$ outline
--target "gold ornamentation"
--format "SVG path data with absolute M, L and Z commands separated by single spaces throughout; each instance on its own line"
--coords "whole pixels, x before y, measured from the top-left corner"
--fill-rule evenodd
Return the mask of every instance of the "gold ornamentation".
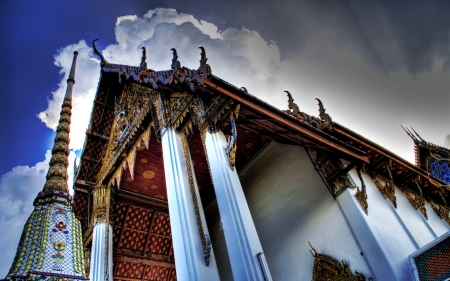
M 154 172 L 150 170 L 147 171 L 146 170 L 143 174 L 143 177 L 146 179 L 151 179 L 155 177 L 155 172 Z
M 446 202 L 442 195 L 442 189 L 439 193 L 440 196 L 444 204 L 443 205 L 439 204 L 435 204 L 431 199 L 427 199 L 428 202 L 437 215 L 442 219 L 447 222 L 448 225 L 450 225 L 450 209 L 446 203 Z
M 252 143 L 247 143 L 246 146 L 246 148 L 251 148 L 252 147 Z
M 149 141 L 151 133 L 150 131 L 151 129 L 151 123 L 148 128 L 144 131 L 131 148 L 126 158 L 122 160 L 121 164 L 117 167 L 113 175 L 110 179 L 107 185 L 108 187 L 115 184 L 118 187 L 120 187 L 121 179 L 123 172 L 127 166 L 127 164 L 129 168 L 131 162 L 133 168 L 130 168 L 130 174 L 134 169 L 136 154 L 136 150 L 143 145 L 141 144 L 144 143 L 146 148 L 148 149 Z
M 232 109 L 231 107 L 234 103 L 232 99 L 226 97 L 222 95 L 212 99 L 208 108 L 206 108 L 201 99 L 194 100 L 191 104 L 191 113 L 194 120 L 194 124 L 198 129 L 201 132 L 208 129 L 211 133 L 215 130 L 212 130 L 223 117 L 228 115 Z
M 309 155 L 316 169 L 319 173 L 333 196 L 337 196 L 344 188 L 351 187 L 353 186 L 347 174 L 343 174 L 336 177 L 333 176 L 341 172 L 340 171 L 344 169 L 342 162 L 338 159 L 330 156 L 321 151 L 316 151 L 311 149 L 307 149 Z
M 107 187 L 103 185 L 99 185 L 94 188 L 93 193 L 93 206 L 92 223 L 97 222 L 109 222 L 109 218 L 111 194 L 111 188 Z
M 150 99 L 151 99 L 159 94 L 155 91 L 137 84 L 132 83 L 125 86 L 120 98 L 116 102 L 116 108 L 115 106 L 116 116 L 111 131 L 110 140 L 105 155 L 102 160 L 102 166 L 97 177 L 97 183 L 101 185 L 117 160 L 121 156 L 123 151 L 128 143 L 135 135 L 145 117 L 148 113 L 150 109 Z M 118 177 L 122 172 L 117 170 L 122 169 L 123 165 L 120 165 L 115 172 L 113 179 L 120 185 L 120 177 Z M 149 136 L 150 127 L 143 133 Z M 141 135 L 141 140 L 147 137 Z M 140 141 L 136 141 L 136 144 L 140 144 Z M 132 150 L 137 149 L 133 146 Z M 108 185 L 112 183 L 111 179 Z
M 145 163 L 143 164 L 148 163 L 148 160 L 146 159 L 141 159 L 141 163 Z
M 227 146 L 225 150 L 232 171 L 233 169 L 234 171 L 235 163 L 235 156 L 237 147 L 236 142 L 237 144 L 236 138 L 237 140 L 237 130 L 235 122 L 238 118 L 240 107 L 239 103 L 235 108 L 230 114 L 230 116 L 231 136 L 227 138 Z
M 403 193 L 414 208 L 414 209 L 419 210 L 426 219 L 428 219 L 425 206 L 425 199 L 423 196 L 422 191 L 419 184 L 420 180 L 420 176 L 418 175 L 414 180 L 415 183 L 418 189 L 419 193 L 418 195 L 413 195 L 407 188 L 404 184 L 400 185 L 400 188 Z
M 150 188 L 153 189 L 157 189 L 157 185 L 151 185 Z
M 138 149 L 130 149 L 130 150 L 126 158 L 126 162 L 130 172 L 131 178 L 134 179 L 134 169 L 136 157 L 136 150 Z
M 385 199 L 388 198 L 395 208 L 397 208 L 395 190 L 393 181 L 390 179 L 387 181 L 385 185 L 382 184 L 378 175 L 375 171 L 371 170 L 368 171 L 368 172 L 372 180 L 379 191 Z M 387 170 L 388 169 L 390 175 L 389 166 L 389 161 L 386 165 Z
M 365 172 L 365 164 L 363 163 L 362 165 L 357 167 L 357 172 L 361 182 L 361 191 L 357 185 L 357 191 L 355 195 L 358 201 L 365 212 L 367 215 L 368 213 L 368 206 L 366 188 L 365 183 L 362 176 L 362 172 L 366 173 Z
M 183 122 L 185 118 L 189 112 L 190 106 L 197 98 L 193 95 L 185 93 L 176 92 L 168 96 L 164 95 L 163 93 L 159 93 L 152 97 L 151 101 L 154 108 L 156 112 L 158 121 L 157 124 L 159 128 L 171 128 L 178 129 Z
M 187 170 L 190 188 L 191 193 L 193 201 L 197 223 L 205 259 L 206 265 L 209 265 L 210 251 L 210 246 L 209 236 L 205 233 L 202 222 L 199 209 L 199 204 L 195 185 L 193 172 L 191 166 L 191 157 L 186 137 L 184 134 L 181 134 L 182 145 L 184 154 L 185 162 Z M 209 251 L 208 249 L 209 246 Z
M 355 270 L 355 273 L 353 274 L 345 260 L 342 260 L 342 264 L 333 258 L 327 255 L 321 254 L 316 251 L 309 242 L 308 242 L 313 251 L 310 251 L 315 259 L 314 261 L 312 281 L 365 281 L 366 277 L 360 273 Z
M 155 195 L 155 198 L 163 200 L 165 200 L 165 196 L 163 195 Z

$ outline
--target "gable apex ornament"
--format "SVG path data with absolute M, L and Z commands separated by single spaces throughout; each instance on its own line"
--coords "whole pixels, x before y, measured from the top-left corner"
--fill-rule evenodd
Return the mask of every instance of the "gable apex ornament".
M 95 42 L 99 40 L 99 38 L 98 38 L 94 40 L 93 39 L 92 43 L 94 51 L 94 53 L 98 55 L 100 57 L 101 61 L 100 63 L 101 67 L 103 67 L 108 63 L 102 54 L 98 51 L 96 47 Z

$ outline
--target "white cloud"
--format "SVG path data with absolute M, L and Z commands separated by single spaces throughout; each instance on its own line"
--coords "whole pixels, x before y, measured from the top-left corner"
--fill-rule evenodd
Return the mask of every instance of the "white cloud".
M 76 150 L 81 149 L 85 138 L 85 131 L 88 125 L 90 114 L 100 72 L 98 63 L 90 58 L 91 52 L 91 48 L 87 46 L 86 41 L 82 40 L 80 42 L 60 49 L 54 57 L 55 61 L 55 65 L 61 68 L 60 72 L 62 77 L 57 90 L 52 93 L 52 98 L 49 102 L 48 108 L 37 116 L 52 130 L 56 130 L 58 123 L 62 103 L 66 90 L 67 84 L 67 80 L 73 58 L 73 52 L 77 50 L 79 54 L 77 60 L 75 78 L 75 83 L 73 91 L 70 142 L 70 148 Z
M 450 134 L 447 134 L 447 135 L 444 140 L 444 147 L 449 148 L 450 150 Z
M 5 277 L 11 265 L 20 239 L 21 233 L 25 223 L 33 209 L 33 201 L 36 196 L 42 189 L 45 182 L 45 177 L 48 170 L 48 165 L 51 155 L 50 149 L 45 154 L 45 160 L 32 167 L 26 166 L 20 166 L 14 167 L 11 171 L 4 174 L 0 177 L 0 249 L 2 249 L 2 261 L 0 264 L 0 271 Z

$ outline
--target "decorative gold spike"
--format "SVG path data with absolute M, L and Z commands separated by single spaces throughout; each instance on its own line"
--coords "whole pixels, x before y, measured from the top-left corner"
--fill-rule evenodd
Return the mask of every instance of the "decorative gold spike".
M 357 191 L 355 195 L 358 201 L 365 212 L 367 215 L 368 213 L 368 206 L 366 188 L 365 183 L 362 176 L 362 172 L 366 173 L 365 172 L 365 164 L 363 163 L 362 165 L 357 167 L 357 172 L 361 182 L 361 191 L 357 185 Z

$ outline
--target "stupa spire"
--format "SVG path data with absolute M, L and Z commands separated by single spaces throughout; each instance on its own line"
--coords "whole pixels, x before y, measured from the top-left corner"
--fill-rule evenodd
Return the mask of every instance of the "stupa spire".
M 67 172 L 69 151 L 69 138 L 71 115 L 72 92 L 75 81 L 75 69 L 78 52 L 74 52 L 73 60 L 67 83 L 67 89 L 63 102 L 48 171 L 43 189 L 38 195 L 33 203 L 35 207 L 24 227 L 15 258 L 6 279 L 11 280 L 27 280 L 52 281 L 61 279 L 86 280 L 83 252 L 81 225 L 72 211 L 71 199 L 67 183 L 68 176 Z
M 56 135 L 52 152 L 52 156 L 50 162 L 50 166 L 46 178 L 46 182 L 42 191 L 37 197 L 35 201 L 35 205 L 39 203 L 42 199 L 54 194 L 62 195 L 70 198 L 67 182 L 68 178 L 67 168 L 69 164 L 68 160 L 69 152 L 69 144 L 70 140 L 69 138 L 71 118 L 72 98 L 73 87 L 75 83 L 75 75 L 76 63 L 78 52 L 75 51 L 74 54 L 72 64 L 67 81 L 67 87 L 60 114 L 59 122 L 56 131 Z

